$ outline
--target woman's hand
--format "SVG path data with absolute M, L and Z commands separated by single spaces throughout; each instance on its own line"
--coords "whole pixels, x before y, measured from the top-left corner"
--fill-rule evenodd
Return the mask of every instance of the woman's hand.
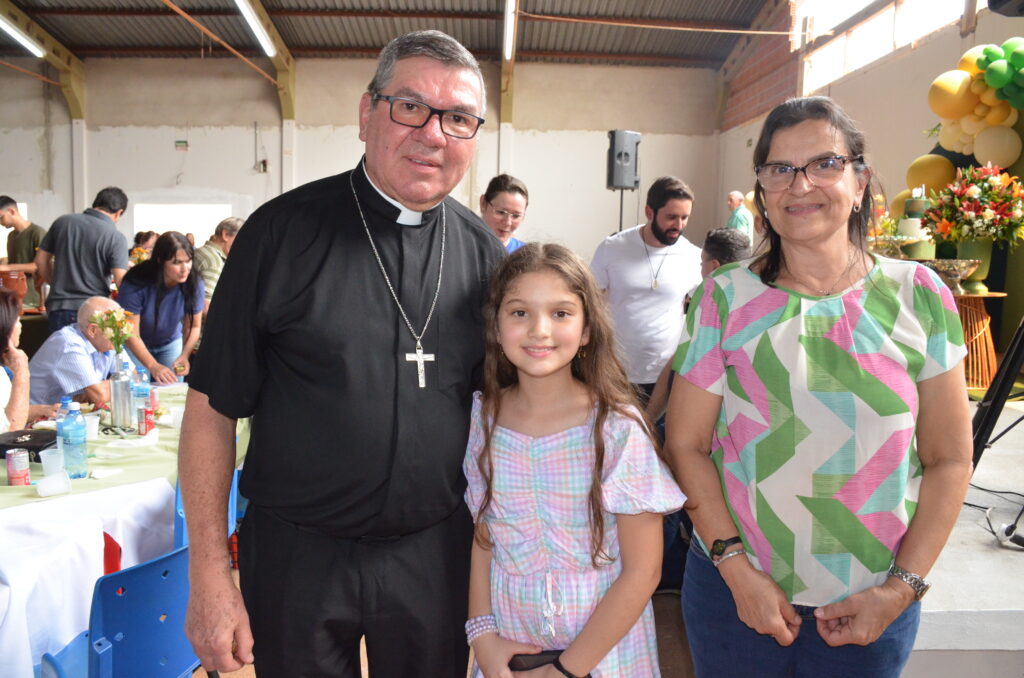
M 4 354 L 3 364 L 10 368 L 12 372 L 16 375 L 23 372 L 27 375 L 29 360 L 26 353 L 22 350 L 8 343 L 8 347 Z
M 771 636 L 782 646 L 790 646 L 799 634 L 801 618 L 777 584 L 766 574 L 753 567 L 744 557 L 740 556 L 723 562 L 719 570 L 732 593 L 740 620 L 758 633 Z
M 165 384 L 174 384 L 177 380 L 177 376 L 173 369 L 167 367 L 159 363 L 154 363 L 149 369 L 152 379 L 158 383 Z
M 190 370 L 190 365 L 188 357 L 184 354 L 181 354 L 172 364 L 172 368 L 177 376 L 180 377 L 188 375 Z
M 848 645 L 867 645 L 878 639 L 889 625 L 914 602 L 914 591 L 903 582 L 890 577 L 884 584 L 861 591 L 838 602 L 818 608 L 815 612 L 817 630 L 828 645 L 833 646 Z
M 541 651 L 540 647 L 521 643 L 504 638 L 495 633 L 488 633 L 473 641 L 472 646 L 477 662 L 485 678 L 512 678 L 516 675 L 521 675 L 539 678 L 546 674 L 541 674 L 534 670 L 527 672 L 512 672 L 508 665 L 512 656 L 516 654 L 535 654 Z

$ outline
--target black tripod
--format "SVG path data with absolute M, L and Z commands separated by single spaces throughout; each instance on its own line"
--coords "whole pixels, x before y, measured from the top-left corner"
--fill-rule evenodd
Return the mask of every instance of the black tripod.
M 975 470 L 986 448 L 1011 430 L 1024 419 L 1024 415 L 1018 418 L 1005 429 L 993 438 L 991 437 L 996 423 L 1008 398 L 1022 395 L 1022 393 L 1009 395 L 1024 362 L 1024 320 L 1023 318 L 1010 343 L 993 380 L 978 407 L 972 421 L 973 437 L 973 462 Z

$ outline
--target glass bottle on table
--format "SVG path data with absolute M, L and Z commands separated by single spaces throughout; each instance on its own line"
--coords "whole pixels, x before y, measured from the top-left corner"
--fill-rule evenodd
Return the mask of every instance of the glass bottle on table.
M 88 476 L 88 463 L 86 441 L 86 424 L 80 412 L 80 403 L 72 402 L 69 406 L 69 411 L 63 422 L 62 429 L 64 460 L 65 468 L 70 478 L 84 478 Z

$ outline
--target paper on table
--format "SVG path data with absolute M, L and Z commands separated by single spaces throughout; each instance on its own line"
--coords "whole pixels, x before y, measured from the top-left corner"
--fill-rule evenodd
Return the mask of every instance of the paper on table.
M 107 443 L 107 447 L 115 448 L 134 447 L 143 447 L 157 444 L 159 441 L 159 434 L 158 430 L 154 428 L 144 436 L 136 438 L 129 438 L 117 440 Z

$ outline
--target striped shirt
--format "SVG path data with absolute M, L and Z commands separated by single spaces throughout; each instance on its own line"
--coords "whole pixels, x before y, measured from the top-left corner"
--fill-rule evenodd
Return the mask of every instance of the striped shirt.
M 224 266 L 227 256 L 216 243 L 209 239 L 202 247 L 196 248 L 194 265 L 202 277 L 205 287 L 205 300 L 209 301 L 213 296 L 216 285 Z
M 62 395 L 79 395 L 85 388 L 106 380 L 115 370 L 116 361 L 114 351 L 99 352 L 89 341 L 76 324 L 71 324 L 49 336 L 30 361 L 30 404 L 51 404 L 59 402 Z

